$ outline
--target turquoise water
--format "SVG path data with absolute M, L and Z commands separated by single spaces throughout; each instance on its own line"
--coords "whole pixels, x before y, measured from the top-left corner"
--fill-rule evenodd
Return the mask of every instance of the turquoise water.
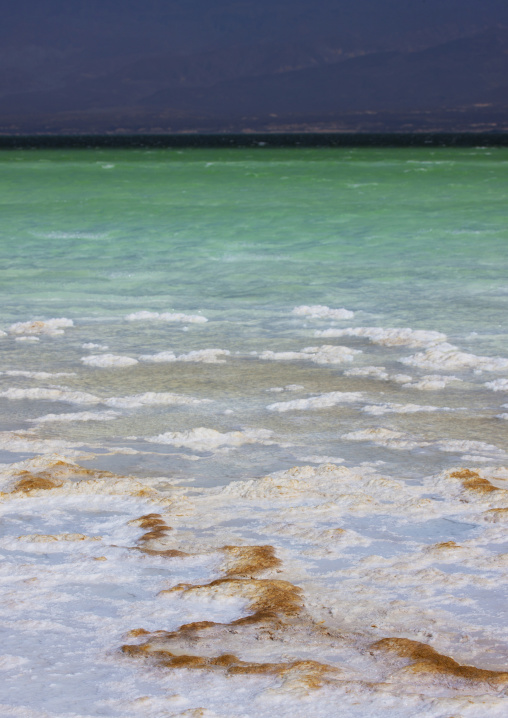
M 7 151 L 0 158 L 1 246 L 1 300 L 8 319 L 65 311 L 73 316 L 114 314 L 130 307 L 264 311 L 317 303 L 360 308 L 400 326 L 407 324 L 453 332 L 458 328 L 497 332 L 507 311 L 506 264 L 508 257 L 508 151 L 504 148 L 472 149 L 412 149 L 111 150 Z
M 228 718 L 429 718 L 505 716 L 508 674 L 471 679 L 426 662 L 410 667 L 412 646 L 424 644 L 464 665 L 498 672 L 504 668 L 508 638 L 505 601 L 508 467 L 508 149 L 256 149 L 6 151 L 0 155 L 0 507 L 1 514 L 0 617 L 7 627 L 0 662 L 10 694 L 0 698 L 1 715 L 151 718 L 206 715 Z M 242 564 L 242 553 L 254 546 L 273 551 L 280 565 Z M 195 656 L 199 670 L 170 668 L 168 656 Z M 283 612 L 287 587 L 301 595 L 305 609 Z M 119 651 L 126 640 L 146 646 L 146 661 Z M 267 599 L 267 619 L 239 624 Z M 404 641 L 401 652 L 378 647 L 384 637 Z

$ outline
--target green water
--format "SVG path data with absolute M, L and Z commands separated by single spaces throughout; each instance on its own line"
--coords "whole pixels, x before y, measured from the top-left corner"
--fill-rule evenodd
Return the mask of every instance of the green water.
M 4 152 L 0 157 L 0 298 L 5 322 L 41 316 L 114 316 L 137 309 L 221 311 L 233 316 L 238 311 L 264 315 L 300 304 L 319 303 L 368 312 L 370 323 L 431 328 L 455 334 L 470 331 L 498 334 L 508 309 L 507 275 L 508 245 L 508 148 L 469 149 L 342 149 L 31 150 Z

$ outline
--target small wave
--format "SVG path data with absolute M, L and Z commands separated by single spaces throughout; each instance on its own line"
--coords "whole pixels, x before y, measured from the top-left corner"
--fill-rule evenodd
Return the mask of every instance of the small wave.
M 343 308 L 333 309 L 323 305 L 314 305 L 310 306 L 304 305 L 293 308 L 291 314 L 298 316 L 305 316 L 312 319 L 337 319 L 339 320 L 352 318 L 354 316 L 354 312 Z
M 124 318 L 129 321 L 160 321 L 169 322 L 192 323 L 205 323 L 209 320 L 201 315 L 192 315 L 181 313 L 162 313 L 146 311 L 138 311 L 140 312 L 131 313 Z

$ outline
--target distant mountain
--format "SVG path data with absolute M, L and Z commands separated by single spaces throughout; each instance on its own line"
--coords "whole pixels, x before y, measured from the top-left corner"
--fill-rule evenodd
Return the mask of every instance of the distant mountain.
M 218 83 L 211 87 L 192 89 L 166 88 L 142 99 L 140 105 L 161 108 L 169 107 L 201 113 L 220 113 L 246 116 L 299 114 L 312 112 L 316 114 L 350 111 L 416 111 L 452 108 L 493 101 L 503 101 L 503 92 L 508 76 L 508 29 L 493 29 L 472 37 L 456 40 L 418 52 L 394 52 L 372 53 L 337 63 L 261 76 L 241 78 Z M 504 104 L 508 104 L 508 97 L 504 95 Z
M 449 28 L 435 28 L 434 37 L 450 36 L 454 39 L 430 43 L 429 28 L 380 43 L 382 50 L 351 36 L 342 48 L 334 38 L 302 31 L 300 38 L 231 44 L 182 54 L 165 48 L 159 35 L 151 53 L 138 39 L 129 49 L 128 36 L 121 33 L 113 44 L 91 53 L 88 37 L 81 37 L 79 27 L 75 30 L 83 45 L 62 45 L 61 32 L 53 46 L 32 45 L 25 54 L 7 43 L 0 51 L 0 65 L 5 69 L 0 78 L 0 132 L 131 132 L 276 130 L 312 127 L 352 129 L 360 127 L 425 129 L 431 127 L 453 129 L 453 112 L 462 129 L 477 129 L 479 114 L 481 127 L 503 129 L 508 122 L 508 27 L 491 27 L 464 37 L 454 37 L 458 32 Z M 98 37 L 107 32 L 102 26 Z M 245 39 L 243 30 L 237 37 Z

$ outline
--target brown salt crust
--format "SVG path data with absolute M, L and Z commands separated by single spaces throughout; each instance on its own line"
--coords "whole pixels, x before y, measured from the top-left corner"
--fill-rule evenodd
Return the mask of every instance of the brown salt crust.
M 234 594 L 248 599 L 253 613 L 225 624 L 208 621 L 200 621 L 181 625 L 175 632 L 159 631 L 150 633 L 143 644 L 135 646 L 124 646 L 122 650 L 132 655 L 143 655 L 158 656 L 161 651 L 166 656 L 174 657 L 172 650 L 178 647 L 180 652 L 180 646 L 171 645 L 182 641 L 194 643 L 201 638 L 200 633 L 212 629 L 234 633 L 243 627 L 256 626 L 261 627 L 270 633 L 287 627 L 287 620 L 295 617 L 304 610 L 301 595 L 301 589 L 286 581 L 255 579 L 236 579 L 223 578 L 204 585 L 180 584 L 170 589 L 162 591 L 159 594 L 188 593 L 210 588 L 225 587 L 233 590 Z M 148 635 L 142 629 L 136 629 L 130 636 Z M 171 665 L 176 668 L 174 660 Z
M 134 549 L 149 555 L 155 555 L 170 558 L 189 556 L 191 554 L 175 549 L 158 549 L 148 548 L 143 545 L 151 540 L 156 540 L 164 537 L 173 529 L 167 525 L 161 515 L 157 513 L 150 513 L 129 521 L 128 525 L 138 526 L 144 529 L 149 529 L 138 540 L 139 546 Z
M 225 576 L 229 578 L 238 577 L 252 577 L 260 573 L 268 570 L 277 568 L 281 565 L 281 561 L 276 557 L 274 548 L 270 545 L 265 545 L 261 546 L 224 546 L 220 550 L 224 552 L 228 559 L 223 569 Z
M 371 650 L 395 653 L 402 658 L 407 658 L 413 661 L 408 667 L 411 673 L 422 673 L 457 677 L 465 680 L 495 684 L 508 684 L 508 672 L 493 671 L 460 664 L 450 657 L 439 653 L 429 645 L 408 639 L 396 637 L 381 639 L 370 646 Z
M 121 647 L 122 652 L 130 656 L 150 658 L 160 668 L 178 668 L 214 670 L 219 670 L 230 675 L 246 674 L 271 675 L 295 679 L 309 689 L 318 689 L 325 683 L 338 676 L 341 672 L 338 668 L 310 660 L 306 660 L 281 663 L 259 663 L 243 661 L 233 654 L 222 654 L 212 658 L 195 655 L 176 655 L 166 649 L 149 650 L 149 644 L 139 645 L 125 645 Z
M 54 481 L 48 478 L 41 476 L 34 475 L 29 472 L 22 472 L 25 476 L 16 482 L 11 493 L 15 493 L 19 492 L 24 493 L 29 493 L 33 491 L 44 490 L 50 490 L 62 486 L 63 482 Z
M 461 470 L 450 473 L 450 477 L 460 479 L 465 489 L 484 494 L 498 491 L 497 487 L 493 486 L 487 479 L 481 477 L 477 472 L 466 469 Z
M 176 549 L 160 550 L 143 548 L 138 548 L 136 549 L 148 555 L 154 555 L 165 557 L 167 558 L 184 557 L 192 555 Z
M 463 548 L 455 542 L 453 541 L 447 541 L 449 542 L 444 542 L 438 543 L 431 547 L 433 549 L 450 549 Z
M 50 490 L 54 488 L 60 488 L 63 484 L 63 480 L 71 477 L 78 478 L 106 478 L 117 477 L 113 473 L 106 471 L 87 469 L 76 464 L 62 461 L 57 461 L 48 469 L 33 472 L 25 470 L 19 472 L 15 475 L 17 480 L 12 490 L 12 493 L 18 492 L 27 493 L 38 490 Z
M 147 530 L 138 540 L 138 544 L 142 544 L 152 540 L 156 540 L 163 537 L 173 529 L 167 525 L 161 515 L 156 513 L 144 515 L 136 519 L 129 521 L 127 525 L 135 525 Z
M 170 589 L 161 591 L 160 595 L 178 592 L 187 594 L 195 591 L 222 586 L 232 589 L 236 595 L 247 598 L 250 602 L 250 607 L 253 613 L 245 617 L 238 619 L 227 625 L 244 625 L 249 623 L 272 622 L 279 622 L 281 617 L 295 616 L 303 610 L 302 589 L 286 581 L 270 579 L 256 579 L 222 578 L 205 585 L 180 584 Z

